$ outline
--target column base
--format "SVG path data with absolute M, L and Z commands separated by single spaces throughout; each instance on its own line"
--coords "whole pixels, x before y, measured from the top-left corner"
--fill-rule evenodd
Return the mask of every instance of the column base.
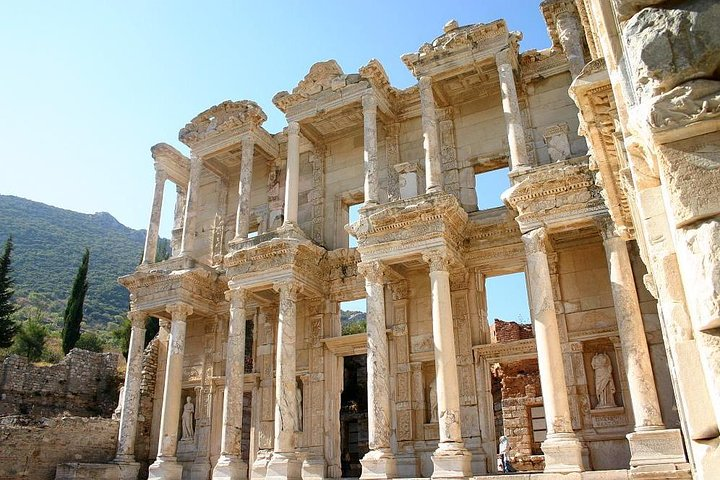
M 325 478 L 326 463 L 322 457 L 313 455 L 314 456 L 309 456 L 303 461 L 301 470 L 303 480 L 315 479 L 320 480 Z
M 360 461 L 362 468 L 361 479 L 391 479 L 396 477 L 397 471 L 397 462 L 395 457 L 390 450 L 371 450 L 363 456 Z
M 299 226 L 298 224 L 291 222 L 284 222 L 276 231 L 279 237 L 285 239 L 293 239 L 303 241 L 307 240 L 307 237 L 304 232 Z
M 449 479 L 468 478 L 472 476 L 471 464 L 472 454 L 466 449 L 462 443 L 440 443 L 437 449 L 433 453 L 431 457 L 434 467 L 431 479 Z
M 264 479 L 267 474 L 267 467 L 272 455 L 272 451 L 263 449 L 257 452 L 256 458 L 252 465 L 251 472 L 251 478 L 256 479 Z
M 221 455 L 212 471 L 212 480 L 242 480 L 247 479 L 247 466 L 243 460 L 239 456 L 233 455 Z
M 274 452 L 267 466 L 265 480 L 300 480 L 301 478 L 302 463 L 297 457 L 297 453 L 282 453 Z
M 632 471 L 653 471 L 657 469 L 665 471 L 669 468 L 674 471 L 676 466 L 683 470 L 682 466 L 687 464 L 680 429 L 661 429 L 659 430 L 637 431 L 627 435 L 631 453 L 630 465 Z
M 581 472 L 585 469 L 582 456 L 582 446 L 576 437 L 574 433 L 558 433 L 552 434 L 542 443 L 541 447 L 545 457 L 545 466 L 544 473 L 568 473 Z
M 154 463 L 149 467 L 148 476 L 148 480 L 181 480 L 182 476 L 183 466 L 177 462 L 176 457 L 158 457 Z

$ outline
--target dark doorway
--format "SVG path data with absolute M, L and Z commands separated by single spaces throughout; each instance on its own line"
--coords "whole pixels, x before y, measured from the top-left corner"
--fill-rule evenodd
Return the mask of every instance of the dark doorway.
M 341 397 L 340 419 L 341 435 L 341 455 L 342 477 L 360 477 L 361 469 L 360 459 L 368 452 L 367 378 L 366 355 L 344 356 L 344 385 Z

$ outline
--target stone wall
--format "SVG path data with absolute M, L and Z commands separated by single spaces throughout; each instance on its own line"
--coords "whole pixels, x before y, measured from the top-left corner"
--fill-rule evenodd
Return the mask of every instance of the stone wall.
M 38 418 L 42 416 L 56 416 L 64 413 L 81 416 L 110 416 L 117 404 L 119 386 L 123 380 L 118 374 L 118 355 L 113 353 L 96 353 L 74 348 L 60 363 L 50 366 L 35 366 L 23 357 L 11 355 L 4 360 L 0 379 L 0 416 L 23 414 Z
M 495 319 L 492 329 L 492 337 L 494 342 L 505 343 L 520 340 L 534 338 L 534 335 L 531 324 L 522 324 L 514 322 L 507 322 L 499 319 Z
M 50 480 L 55 478 L 56 466 L 61 463 L 74 462 L 108 462 L 115 456 L 118 422 L 109 418 L 92 418 L 64 417 L 53 419 L 43 418 L 35 421 L 23 416 L 8 416 L 0 419 L 0 480 Z

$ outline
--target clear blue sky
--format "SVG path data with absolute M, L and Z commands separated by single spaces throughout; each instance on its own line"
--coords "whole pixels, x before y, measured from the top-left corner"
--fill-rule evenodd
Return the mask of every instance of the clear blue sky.
M 338 1 L 213 1 L 133 1 L 117 2 L 90 0 L 56 2 L 25 0 L 4 3 L 0 23 L 0 146 L 0 194 L 14 195 L 81 212 L 107 211 L 130 228 L 146 228 L 154 178 L 149 148 L 162 140 L 188 152 L 177 140 L 177 131 L 199 112 L 226 99 L 253 99 L 263 107 L 269 118 L 264 127 L 274 133 L 285 125 L 282 114 L 270 102 L 275 92 L 292 89 L 315 61 L 335 58 L 347 73 L 354 72 L 372 58 L 380 59 L 395 86 L 403 88 L 416 83 L 399 58 L 439 35 L 445 22 L 455 17 L 461 25 L 505 18 L 510 29 L 524 32 L 521 49 L 544 48 L 550 45 L 537 1 L 518 0 L 505 2 L 435 0 L 342 2 Z

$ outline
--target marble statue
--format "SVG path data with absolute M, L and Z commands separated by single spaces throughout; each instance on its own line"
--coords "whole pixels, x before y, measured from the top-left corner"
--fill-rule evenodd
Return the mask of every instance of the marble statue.
M 430 385 L 429 393 L 430 415 L 430 423 L 438 422 L 438 405 L 436 385 L 435 379 L 434 378 Z
M 186 403 L 184 406 L 182 417 L 182 436 L 181 440 L 192 440 L 194 436 L 194 428 L 193 424 L 194 412 L 194 405 L 190 396 L 186 397 Z
M 617 406 L 614 399 L 615 387 L 612 375 L 612 365 L 609 356 L 604 353 L 596 353 L 591 361 L 591 365 L 594 371 L 595 377 L 595 390 L 597 398 L 597 408 L 609 408 Z
M 296 431 L 303 431 L 303 403 L 302 390 L 299 384 L 296 387 L 296 416 L 297 420 Z

